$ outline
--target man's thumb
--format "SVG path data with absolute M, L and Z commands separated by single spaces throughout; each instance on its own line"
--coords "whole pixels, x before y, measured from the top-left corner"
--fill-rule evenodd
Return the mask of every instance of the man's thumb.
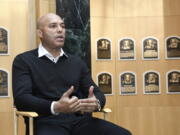
M 89 98 L 94 96 L 94 91 L 93 93 L 94 89 L 94 86 L 90 86 L 89 91 L 89 95 L 88 96 Z
M 74 90 L 74 86 L 71 86 L 63 95 L 63 96 L 68 97 L 72 94 Z

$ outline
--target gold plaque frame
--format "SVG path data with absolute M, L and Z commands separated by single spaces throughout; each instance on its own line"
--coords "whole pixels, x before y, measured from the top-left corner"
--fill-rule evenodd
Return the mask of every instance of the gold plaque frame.
M 159 60 L 159 41 L 156 37 L 150 36 L 146 37 L 142 40 L 142 59 L 145 60 Z
M 3 97 L 9 97 L 9 83 L 10 85 L 9 80 L 9 73 L 5 70 L 4 69 L 0 69 L 0 98 Z
M 135 73 L 130 71 L 125 71 L 127 72 L 122 72 L 119 76 L 119 87 L 120 95 L 136 95 L 137 93 L 137 86 L 136 75 Z
M 166 83 L 167 85 L 166 84 L 167 88 L 167 93 L 170 94 L 180 94 L 180 70 L 173 69 L 175 70 L 170 70 L 170 71 L 166 73 Z
M 96 59 L 99 60 L 105 61 L 108 60 L 112 60 L 112 41 L 108 38 L 105 37 L 101 37 L 97 39 L 95 45 L 96 43 Z
M 7 29 L 1 26 L 0 27 L 0 55 L 9 55 L 9 33 Z
M 129 37 L 123 37 L 125 38 L 121 38 L 118 42 L 118 59 L 121 60 L 136 60 L 136 44 L 134 39 Z
M 143 75 L 143 93 L 146 94 L 160 94 L 161 92 L 161 86 L 160 73 L 156 71 L 150 70 L 151 71 L 144 72 Z
M 111 73 L 107 72 L 102 72 L 98 74 L 97 75 L 97 83 L 102 92 L 106 95 L 113 95 L 113 77 Z
M 165 41 L 165 58 L 168 59 L 180 59 L 180 37 L 178 36 L 170 36 L 166 38 Z

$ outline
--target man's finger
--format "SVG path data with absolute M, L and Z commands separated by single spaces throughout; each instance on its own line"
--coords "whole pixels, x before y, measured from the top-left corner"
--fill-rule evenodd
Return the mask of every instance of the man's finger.
M 93 99 L 87 98 L 85 99 L 80 99 L 81 103 L 95 103 L 93 102 L 97 103 L 98 102 L 97 99 Z
M 63 96 L 68 97 L 72 94 L 74 90 L 74 86 L 71 86 L 63 95 Z
M 90 107 L 97 106 L 97 104 L 95 102 L 91 103 L 83 103 L 81 102 L 80 106 L 83 107 Z
M 69 108 L 72 108 L 73 113 L 74 112 L 79 111 L 81 106 L 80 107 L 80 102 L 78 101 L 76 102 L 75 102 L 69 106 L 71 107 Z
M 94 91 L 93 93 L 94 89 L 94 86 L 90 86 L 89 91 L 88 99 L 89 98 L 94 96 Z

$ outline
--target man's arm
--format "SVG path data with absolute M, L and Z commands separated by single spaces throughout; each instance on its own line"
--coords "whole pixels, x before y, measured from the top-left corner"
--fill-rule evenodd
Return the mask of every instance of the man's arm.
M 99 107 L 100 108 L 102 109 L 105 105 L 106 100 L 104 95 L 100 90 L 98 86 L 96 85 L 92 79 L 91 74 L 89 70 L 85 64 L 86 63 L 82 63 L 82 73 L 80 83 L 81 81 L 80 86 L 82 91 L 83 89 L 83 94 L 84 92 L 87 98 L 82 100 L 83 104 L 84 103 L 86 102 L 87 104 L 83 105 L 84 107 L 82 108 L 86 108 L 85 106 L 87 105 L 87 109 L 89 105 L 89 107 L 93 106 L 97 109 L 93 110 L 93 111 L 97 111 Z M 88 111 L 91 112 L 92 112 L 92 111 Z
M 37 97 L 33 95 L 33 89 L 31 75 L 30 71 L 25 61 L 23 60 L 22 55 L 18 55 L 14 60 L 12 70 L 12 77 L 13 89 L 14 103 L 18 110 L 27 111 L 34 111 L 41 115 L 50 115 L 51 113 L 50 107 L 52 102 L 45 99 Z

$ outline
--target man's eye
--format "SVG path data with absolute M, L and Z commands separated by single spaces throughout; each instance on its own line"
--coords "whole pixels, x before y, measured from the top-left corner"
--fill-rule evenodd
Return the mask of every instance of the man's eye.
M 62 28 L 65 28 L 65 25 L 61 25 Z
M 50 28 L 56 28 L 56 25 L 50 25 Z

